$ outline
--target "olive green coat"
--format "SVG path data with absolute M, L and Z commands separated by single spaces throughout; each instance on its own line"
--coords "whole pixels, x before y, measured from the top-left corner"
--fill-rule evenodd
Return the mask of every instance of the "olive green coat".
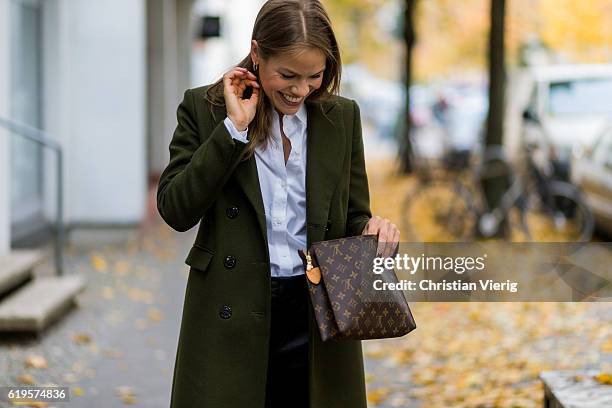
M 264 408 L 270 319 L 270 273 L 264 208 L 254 156 L 244 162 L 239 160 L 245 144 L 232 138 L 223 123 L 226 113 L 224 108 L 211 106 L 204 99 L 206 87 L 186 91 L 177 113 L 178 123 L 170 145 L 170 161 L 160 178 L 156 202 L 161 216 L 176 231 L 187 231 L 200 222 L 197 237 L 186 260 L 191 267 L 187 285 L 172 390 L 172 408 Z M 308 128 L 307 132 L 306 211 L 308 245 L 318 241 L 360 234 L 371 216 L 358 105 L 352 100 L 335 96 L 323 102 L 307 102 Z M 309 388 L 312 408 L 366 408 L 362 350 L 360 341 L 322 342 L 310 309 Z

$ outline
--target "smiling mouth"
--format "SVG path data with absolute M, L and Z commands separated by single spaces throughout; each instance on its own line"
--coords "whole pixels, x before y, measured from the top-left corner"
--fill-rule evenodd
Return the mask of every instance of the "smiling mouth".
M 300 104 L 304 98 L 300 97 L 296 97 L 280 92 L 278 93 L 282 96 L 281 97 L 285 103 L 291 106 L 296 106 Z

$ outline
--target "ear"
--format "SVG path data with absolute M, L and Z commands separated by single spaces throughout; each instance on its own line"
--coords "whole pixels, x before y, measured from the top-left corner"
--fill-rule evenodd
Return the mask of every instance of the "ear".
M 251 59 L 255 65 L 259 63 L 258 49 L 258 45 L 256 40 L 252 40 L 251 43 L 251 49 L 250 53 Z

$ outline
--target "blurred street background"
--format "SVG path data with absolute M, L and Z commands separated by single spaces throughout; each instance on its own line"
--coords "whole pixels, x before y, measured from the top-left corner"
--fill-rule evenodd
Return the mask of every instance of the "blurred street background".
M 157 214 L 155 199 L 157 179 L 169 160 L 168 146 L 176 124 L 176 109 L 185 89 L 210 84 L 248 54 L 253 19 L 263 0 L 0 0 L 0 386 L 53 384 L 70 388 L 71 402 L 30 405 L 84 407 L 168 407 L 188 267 L 184 263 L 196 232 L 178 233 L 165 226 Z M 388 218 L 400 227 L 403 242 L 495 240 L 511 242 L 607 242 L 612 230 L 612 0 L 462 0 L 322 0 L 332 18 L 343 56 L 342 93 L 360 104 L 373 214 Z M 544 405 L 545 385 L 539 375 L 547 371 L 569 374 L 577 399 L 585 389 L 591 396 L 574 406 L 603 407 L 598 401 L 612 401 L 612 310 L 609 303 L 414 303 L 411 307 L 419 328 L 404 338 L 364 342 L 369 407 L 539 407 Z

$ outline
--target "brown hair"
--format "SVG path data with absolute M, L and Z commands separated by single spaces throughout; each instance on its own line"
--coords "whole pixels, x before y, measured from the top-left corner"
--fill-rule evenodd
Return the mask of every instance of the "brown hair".
M 258 55 L 264 59 L 285 53 L 297 52 L 306 48 L 313 48 L 321 50 L 326 58 L 326 66 L 323 76 L 321 87 L 309 94 L 308 100 L 323 99 L 337 93 L 340 85 L 341 71 L 341 60 L 337 41 L 328 15 L 320 1 L 316 0 L 269 0 L 263 5 L 256 18 L 251 39 L 256 40 L 258 45 Z M 249 142 L 243 155 L 243 159 L 249 158 L 257 146 L 266 146 L 269 138 L 269 131 L 272 115 L 272 103 L 262 88 L 258 102 L 255 117 L 249 125 Z M 223 92 L 223 79 L 221 78 L 207 90 L 206 98 L 212 105 L 225 106 Z M 258 72 L 254 72 L 253 62 L 250 54 L 236 65 L 245 68 L 259 76 Z

